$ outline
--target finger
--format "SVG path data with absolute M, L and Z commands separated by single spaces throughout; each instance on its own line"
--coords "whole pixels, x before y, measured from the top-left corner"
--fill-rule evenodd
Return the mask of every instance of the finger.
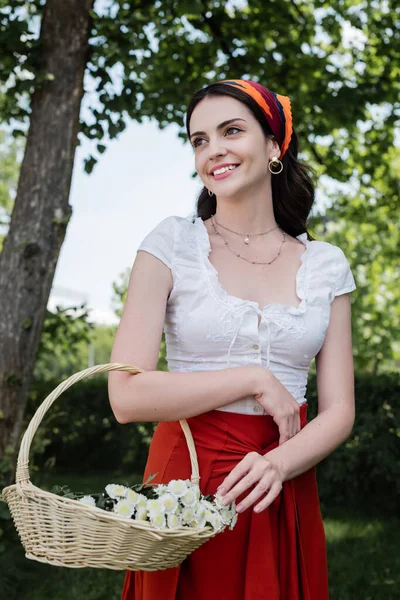
M 293 412 L 287 418 L 287 436 L 285 440 L 283 441 L 286 441 L 291 438 L 298 433 L 299 429 L 299 410 L 297 404 L 294 408 L 293 406 Z
M 280 492 L 282 488 L 282 482 L 276 480 L 271 486 L 267 494 L 254 508 L 254 512 L 259 513 L 266 509 L 276 499 Z
M 292 437 L 297 434 L 300 430 L 301 429 L 300 418 L 300 413 L 299 408 L 296 407 L 296 412 L 294 416 L 292 421 L 293 423 L 293 432 Z
M 298 430 L 297 429 L 297 412 L 292 416 L 291 421 L 291 433 L 290 437 L 294 437 L 296 434 Z
M 268 492 L 272 485 L 271 477 L 272 473 L 266 475 L 261 479 L 253 490 L 238 504 L 236 508 L 237 512 L 242 512 L 254 504 L 258 500 Z
M 288 418 L 283 418 L 279 425 L 279 431 L 280 435 L 279 440 L 279 445 L 280 445 L 287 441 L 290 437 L 290 430 L 289 428 L 290 426 Z
M 254 457 L 251 455 L 259 456 L 256 452 L 248 454 L 236 465 L 222 483 L 218 486 L 217 491 L 220 495 L 224 495 L 228 493 L 233 486 L 248 473 L 254 461 Z
M 234 501 L 257 483 L 259 482 L 261 477 L 263 476 L 264 472 L 260 472 L 260 469 L 254 468 L 242 479 L 224 496 L 222 500 L 224 504 L 229 504 Z M 269 468 L 268 463 L 265 467 Z

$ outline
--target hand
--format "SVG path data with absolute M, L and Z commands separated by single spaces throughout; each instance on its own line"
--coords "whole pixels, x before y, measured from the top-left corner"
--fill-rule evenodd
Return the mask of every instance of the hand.
M 237 513 L 245 510 L 262 498 L 254 508 L 254 512 L 260 512 L 268 507 L 275 499 L 281 491 L 283 482 L 283 476 L 279 468 L 269 460 L 256 452 L 250 452 L 238 463 L 217 489 L 217 493 L 225 505 L 229 504 L 251 487 L 255 485 L 254 489 L 236 506 Z
M 280 435 L 279 440 L 279 446 L 299 432 L 301 428 L 300 421 L 300 407 L 298 403 L 288 391 L 270 371 L 263 369 L 263 371 L 258 391 L 254 394 L 255 398 L 266 411 L 273 419 L 278 426 Z

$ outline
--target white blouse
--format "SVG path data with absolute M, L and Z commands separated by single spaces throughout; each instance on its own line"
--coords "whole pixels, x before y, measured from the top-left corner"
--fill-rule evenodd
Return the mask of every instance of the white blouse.
M 301 304 L 297 307 L 272 302 L 261 309 L 258 303 L 229 295 L 219 282 L 218 273 L 208 258 L 211 248 L 207 229 L 201 218 L 171 216 L 160 222 L 145 238 L 138 249 L 151 253 L 171 269 L 173 286 L 167 305 L 164 326 L 169 371 L 178 372 L 205 371 L 248 365 L 261 365 L 272 372 L 300 404 L 305 403 L 307 380 L 311 362 L 322 347 L 330 318 L 330 306 L 335 296 L 354 291 L 355 283 L 348 262 L 340 248 L 321 241 L 308 241 L 305 233 L 296 237 L 306 246 L 296 278 L 296 291 Z M 218 409 L 243 414 L 265 414 L 264 410 L 252 395 Z

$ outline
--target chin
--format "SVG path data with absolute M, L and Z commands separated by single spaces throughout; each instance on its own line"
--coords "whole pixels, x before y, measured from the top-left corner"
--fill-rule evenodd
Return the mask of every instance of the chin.
M 242 196 L 246 191 L 247 185 L 240 185 L 234 184 L 236 185 L 231 185 L 221 186 L 221 190 L 215 190 L 215 195 L 216 193 L 217 198 L 223 198 L 232 199 L 238 196 Z

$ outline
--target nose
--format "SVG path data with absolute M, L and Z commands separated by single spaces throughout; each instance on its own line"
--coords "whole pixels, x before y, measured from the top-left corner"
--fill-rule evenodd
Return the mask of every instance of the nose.
M 208 147 L 209 159 L 212 160 L 218 157 L 226 155 L 227 151 L 223 143 L 223 138 L 222 138 L 218 136 L 217 137 L 211 138 L 209 141 Z

